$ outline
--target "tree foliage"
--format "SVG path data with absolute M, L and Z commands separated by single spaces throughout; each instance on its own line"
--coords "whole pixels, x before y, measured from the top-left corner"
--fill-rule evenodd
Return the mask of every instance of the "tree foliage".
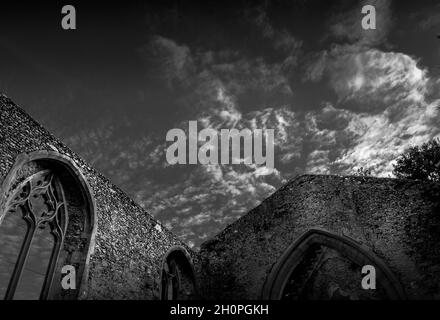
M 371 168 L 363 167 L 359 167 L 354 174 L 355 176 L 366 177 L 371 177 L 372 175 L 372 170 Z
M 398 178 L 415 179 L 429 181 L 440 182 L 440 139 L 434 139 L 419 146 L 411 147 L 398 157 L 394 166 L 393 174 Z

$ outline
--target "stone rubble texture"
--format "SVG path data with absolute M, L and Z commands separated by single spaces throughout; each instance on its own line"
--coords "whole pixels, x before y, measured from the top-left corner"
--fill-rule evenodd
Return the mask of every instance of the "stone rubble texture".
M 218 235 L 201 246 L 200 254 L 202 258 L 200 271 L 203 285 L 201 290 L 207 297 L 218 299 L 224 298 L 235 299 L 239 298 L 260 299 L 265 279 L 281 255 L 293 242 L 310 229 L 324 229 L 339 235 L 348 236 L 375 253 L 378 257 L 384 261 L 399 280 L 409 299 L 440 299 L 440 186 L 436 184 L 428 184 L 418 181 L 383 178 L 304 175 L 294 179 Z
M 85 177 L 91 188 L 96 202 L 98 227 L 95 242 L 95 250 L 91 257 L 87 293 L 87 299 L 158 299 L 160 290 L 160 277 L 162 266 L 162 261 L 167 251 L 172 247 L 178 245 L 185 247 L 190 252 L 194 253 L 174 235 L 131 199 L 120 189 L 89 165 L 28 115 L 5 96 L 0 96 L 0 182 L 2 182 L 15 162 L 16 157 L 21 153 L 39 150 L 56 151 L 72 159 Z

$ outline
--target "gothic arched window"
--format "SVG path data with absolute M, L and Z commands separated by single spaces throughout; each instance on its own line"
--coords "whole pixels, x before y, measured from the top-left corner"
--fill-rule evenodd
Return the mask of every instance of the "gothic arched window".
M 0 294 L 6 299 L 46 299 L 52 280 L 53 273 L 64 237 L 66 226 L 65 201 L 61 185 L 55 176 L 48 170 L 43 170 L 31 176 L 18 186 L 6 207 L 6 214 L 0 227 Z
M 75 299 L 86 294 L 84 283 L 87 279 L 87 268 L 90 255 L 93 249 L 95 228 L 94 202 L 87 183 L 77 168 L 70 159 L 57 153 L 44 151 L 20 155 L 15 165 L 3 182 L 0 198 L 0 299 L 34 300 L 39 299 Z M 75 285 L 66 289 L 61 286 L 62 269 L 66 264 L 75 268 Z
M 399 282 L 385 263 L 372 252 L 352 239 L 346 236 L 340 236 L 321 229 L 312 229 L 302 235 L 291 245 L 287 249 L 274 266 L 267 278 L 263 288 L 262 299 L 276 299 L 297 300 L 306 299 L 310 300 L 343 299 L 347 300 L 352 299 L 405 299 L 405 293 Z M 377 290 L 361 290 L 361 283 L 362 275 L 361 270 L 364 265 L 373 265 L 376 271 L 378 286 Z
M 171 261 L 171 262 L 164 265 L 163 276 L 163 293 L 162 293 L 164 300 L 175 300 L 178 298 L 178 294 L 180 290 L 180 279 L 178 270 L 175 261 Z
M 175 247 L 167 254 L 163 266 L 162 272 L 161 295 L 161 300 L 185 300 L 194 299 L 196 296 L 196 287 L 195 283 L 194 270 L 189 256 L 185 249 L 181 247 Z

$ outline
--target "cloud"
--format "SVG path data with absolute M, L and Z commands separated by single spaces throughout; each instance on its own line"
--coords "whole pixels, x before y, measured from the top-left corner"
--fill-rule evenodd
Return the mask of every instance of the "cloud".
M 143 207 L 184 240 L 192 243 L 196 247 L 207 237 L 213 235 L 248 211 L 286 182 L 279 170 L 255 165 L 223 165 L 169 166 L 164 155 L 167 145 L 164 132 L 145 129 L 134 133 L 139 123 L 124 120 L 117 124 L 103 120 L 92 127 L 85 128 L 65 137 L 66 143 L 76 150 L 130 195 Z M 290 128 L 296 115 L 286 106 L 279 108 L 280 104 L 294 94 L 281 64 L 267 62 L 260 57 L 249 58 L 233 50 L 203 51 L 161 36 L 154 36 L 140 51 L 147 73 L 157 85 L 165 87 L 175 99 L 174 104 L 184 110 L 169 127 L 187 129 L 189 120 L 198 120 L 198 128 L 231 129 L 255 128 L 276 130 L 275 142 L 278 152 L 291 160 L 298 156 L 298 146 L 295 142 L 299 128 Z M 254 95 L 257 99 L 245 99 Z M 265 107 L 270 103 L 275 107 Z
M 340 165 L 340 170 L 346 173 L 353 173 L 355 168 L 362 167 L 366 167 L 371 168 L 374 175 L 381 176 L 387 176 L 392 174 L 392 165 L 399 154 L 412 145 L 419 145 L 435 137 L 440 137 L 440 128 L 432 124 L 434 122 L 439 123 L 440 119 L 440 111 L 439 113 L 440 100 L 428 104 L 414 105 L 406 106 L 405 111 L 400 114 L 399 119 L 394 119 L 389 117 L 388 112 L 376 115 L 362 115 L 354 117 L 348 128 L 356 128 L 357 134 L 357 138 L 353 140 L 355 145 L 345 151 L 343 156 L 336 160 L 335 164 Z
M 185 228 L 189 228 L 199 234 L 203 233 L 212 236 L 230 223 L 234 221 L 269 195 L 286 182 L 278 170 L 252 164 L 230 165 L 212 164 L 214 165 L 194 166 L 180 185 L 167 188 L 149 196 L 145 207 L 150 208 L 155 215 L 184 239 L 192 238 Z M 277 126 L 281 128 L 288 125 L 283 117 L 283 113 L 288 114 L 286 110 L 281 111 L 273 109 L 267 109 L 261 112 L 253 112 L 242 114 L 224 91 L 219 97 L 224 109 L 211 110 L 211 115 L 205 112 L 202 121 L 204 127 L 217 129 L 224 128 L 251 128 L 258 127 L 263 129 Z M 275 140 L 282 144 L 287 141 L 282 132 Z M 232 117 L 224 117 L 223 110 L 227 110 L 231 114 L 236 114 Z M 200 244 L 201 238 L 193 241 L 196 246 Z
M 158 87 L 164 87 L 175 107 L 176 116 L 170 121 L 172 128 L 187 129 L 189 120 L 198 120 L 198 128 L 229 129 L 275 129 L 275 169 L 257 165 L 167 165 L 164 155 L 167 146 L 164 131 L 145 131 L 135 137 L 125 137 L 116 132 L 124 132 L 106 124 L 84 132 L 80 132 L 68 142 L 84 150 L 86 154 L 144 207 L 184 240 L 196 247 L 257 205 L 297 173 L 352 174 L 361 166 L 371 168 L 375 175 L 386 176 L 391 173 L 393 159 L 409 145 L 418 144 L 439 135 L 439 110 L 440 98 L 437 94 L 440 82 L 418 58 L 389 48 L 389 29 L 393 21 L 389 1 L 375 1 L 378 16 L 378 30 L 367 33 L 359 29 L 360 7 L 351 5 L 349 11 L 337 12 L 329 22 L 328 47 L 309 53 L 304 61 L 308 61 L 302 83 L 297 84 L 292 78 L 299 77 L 289 68 L 297 64 L 303 44 L 287 30 L 275 27 L 264 6 L 248 11 L 247 22 L 256 30 L 256 37 L 271 48 L 266 50 L 277 55 L 249 55 L 245 50 L 201 47 L 159 35 L 154 36 L 139 52 L 150 80 Z M 296 95 L 310 82 L 318 89 L 313 92 L 319 102 L 315 105 L 305 105 Z M 323 87 L 328 87 L 333 95 L 323 97 Z
M 362 50 L 353 46 L 336 46 L 332 50 L 322 52 L 314 64 L 310 65 L 306 79 L 314 81 L 325 79 L 337 95 L 341 104 L 364 111 L 379 112 L 384 110 L 390 105 L 398 102 L 419 103 L 424 99 L 428 82 L 427 71 L 418 65 L 418 61 L 406 54 L 395 52 L 385 52 L 375 49 Z
M 274 27 L 268 14 L 268 10 L 270 5 L 269 1 L 264 3 L 249 7 L 245 9 L 244 14 L 245 19 L 253 26 L 255 26 L 261 37 L 270 41 L 273 49 L 279 51 L 290 58 L 288 61 L 293 64 L 296 64 L 297 60 L 296 58 L 300 51 L 303 44 L 302 41 L 296 38 L 285 28 L 281 29 Z
M 194 62 L 191 55 L 190 49 L 186 45 L 181 45 L 170 39 L 156 35 L 152 37 L 148 43 L 139 49 L 139 54 L 143 60 L 147 70 L 147 76 L 162 80 L 170 88 L 174 88 L 175 84 L 180 84 L 186 80 L 191 78 L 194 72 Z
M 318 172 L 338 172 L 351 175 L 358 167 L 370 167 L 375 175 L 386 176 L 391 174 L 393 160 L 410 145 L 420 144 L 438 135 L 440 129 L 434 123 L 439 122 L 438 100 L 429 100 L 428 96 L 434 87 L 438 87 L 438 80 L 430 78 L 426 69 L 420 66 L 417 60 L 405 54 L 396 52 L 385 52 L 375 49 L 361 49 L 351 46 L 336 46 L 330 51 L 325 51 L 310 70 L 309 77 L 312 81 L 326 79 L 338 97 L 334 107 L 325 107 L 320 113 L 311 115 L 310 127 L 316 136 L 322 135 L 321 144 L 310 156 L 309 169 Z M 329 149 L 322 146 L 329 146 L 338 153 L 335 159 L 329 159 Z M 337 131 L 320 126 L 319 123 L 332 124 Z M 340 140 L 345 140 L 349 143 L 340 144 Z
M 364 1 L 351 6 L 348 12 L 344 6 L 339 13 L 335 13 L 329 23 L 330 27 L 327 39 L 334 41 L 328 48 L 309 54 L 310 61 L 304 75 L 304 82 L 324 83 L 337 95 L 334 101 L 323 101 L 323 107 L 306 115 L 307 127 L 313 151 L 308 154 L 306 170 L 310 172 L 352 174 L 359 167 L 371 167 L 373 175 L 386 176 L 391 175 L 393 160 L 410 145 L 419 144 L 439 135 L 439 119 L 438 98 L 439 80 L 417 58 L 396 50 L 389 50 L 393 47 L 388 41 L 389 32 L 394 20 L 390 10 L 392 1 L 378 1 L 367 3 L 376 6 L 377 20 L 377 31 L 363 31 L 360 24 L 361 18 L 361 7 L 368 2 Z
M 224 165 L 208 165 L 194 167 L 187 179 L 178 186 L 166 188 L 149 196 L 146 201 L 145 206 L 162 221 L 184 240 L 191 240 L 193 234 L 204 234 L 212 236 L 223 228 L 237 219 L 251 208 L 258 204 L 258 200 L 267 197 L 276 189 L 271 183 L 267 182 L 268 173 L 258 169 L 247 168 L 243 165 L 230 166 Z M 196 239 L 195 244 L 199 246 L 201 239 Z
M 291 102 L 294 92 L 282 63 L 269 63 L 258 57 L 249 58 L 233 50 L 203 51 L 158 36 L 153 41 L 162 62 L 164 83 L 180 91 L 180 101 L 189 111 L 187 118 L 181 118 L 175 127 L 186 128 L 189 120 L 197 119 L 199 128 L 228 129 L 275 129 L 275 170 L 255 165 L 213 165 L 175 168 L 166 166 L 163 170 L 173 170 L 178 180 L 174 186 L 161 185 L 148 192 L 137 192 L 137 198 L 140 202 L 184 240 L 191 241 L 197 247 L 202 240 L 195 235 L 211 236 L 255 206 L 298 172 L 326 174 L 352 174 L 359 167 L 370 167 L 377 176 L 391 174 L 393 160 L 407 145 L 419 143 L 439 133 L 431 123 L 438 119 L 437 102 L 428 103 L 426 97 L 433 80 L 415 58 L 400 52 L 378 50 L 370 46 L 386 39 L 386 33 L 365 39 L 360 35 L 346 40 L 352 43 L 333 45 L 329 49 L 316 53 L 306 71 L 305 81 L 324 82 L 336 93 L 337 101 L 325 101 L 309 110 L 295 108 Z M 256 20 L 263 35 L 275 43 L 274 30 L 263 14 Z M 332 29 L 333 36 L 343 37 Z

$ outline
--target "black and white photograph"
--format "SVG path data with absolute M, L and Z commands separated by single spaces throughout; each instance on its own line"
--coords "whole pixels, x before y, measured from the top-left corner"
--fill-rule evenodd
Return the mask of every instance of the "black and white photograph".
M 220 316 L 272 317 L 278 299 L 281 306 L 330 300 L 368 301 L 372 303 L 387 300 L 440 300 L 440 0 L 267 0 L 63 1 L 5 1 L 0 4 L 0 300 L 117 300 L 156 301 L 162 315 L 153 318 L 192 319 Z

